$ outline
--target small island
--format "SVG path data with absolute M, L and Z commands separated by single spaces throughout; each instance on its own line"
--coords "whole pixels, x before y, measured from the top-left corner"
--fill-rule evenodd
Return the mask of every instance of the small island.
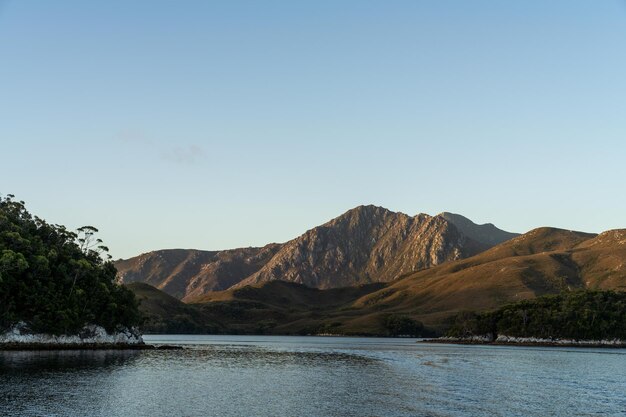
M 453 324 L 444 337 L 428 341 L 444 343 L 546 346 L 595 347 L 626 347 L 626 293 L 613 291 L 591 290 L 573 290 L 554 295 L 546 295 L 530 300 L 526 300 L 505 306 L 493 311 L 480 313 L 468 312 L 461 313 L 456 316 Z
M 115 282 L 116 270 L 108 255 L 108 249 L 95 235 L 97 229 L 90 226 L 80 228 L 76 234 L 63 226 L 50 224 L 26 211 L 24 202 L 14 200 L 14 196 L 0 197 L 0 349 L 57 349 L 96 348 L 135 349 L 152 348 L 144 343 L 138 328 L 142 318 L 133 292 Z

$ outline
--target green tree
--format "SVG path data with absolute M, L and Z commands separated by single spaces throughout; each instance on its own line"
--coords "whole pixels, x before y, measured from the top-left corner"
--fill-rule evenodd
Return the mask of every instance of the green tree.
M 424 331 L 424 327 L 422 323 L 413 319 L 408 316 L 399 314 L 389 314 L 384 319 L 384 325 L 390 336 L 411 336 L 418 337 L 422 335 Z

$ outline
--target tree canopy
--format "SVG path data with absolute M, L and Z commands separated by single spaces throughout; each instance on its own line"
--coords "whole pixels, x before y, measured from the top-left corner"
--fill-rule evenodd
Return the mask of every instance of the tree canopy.
M 19 321 L 24 321 L 35 331 L 57 334 L 73 334 L 87 324 L 97 324 L 112 332 L 117 326 L 131 327 L 139 324 L 140 316 L 134 294 L 129 290 L 115 282 L 117 272 L 111 261 L 102 258 L 108 250 L 94 235 L 98 230 L 91 226 L 82 227 L 76 234 L 63 226 L 50 224 L 26 211 L 24 202 L 14 200 L 14 196 L 0 197 L 0 328 L 6 328 Z
M 449 336 L 462 337 L 491 334 L 495 337 L 500 334 L 509 336 L 520 337 L 554 338 L 584 340 L 619 339 L 626 340 L 626 293 L 613 291 L 585 290 L 574 290 L 555 295 L 548 295 L 505 306 L 492 312 L 476 313 L 462 313 L 457 316 L 453 325 L 448 333 Z

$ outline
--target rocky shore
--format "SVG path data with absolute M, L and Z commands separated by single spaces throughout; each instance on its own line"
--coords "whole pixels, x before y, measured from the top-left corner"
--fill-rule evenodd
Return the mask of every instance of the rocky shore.
M 460 338 L 456 337 L 442 337 L 435 339 L 428 339 L 420 342 L 435 343 L 466 344 L 487 345 L 502 345 L 525 346 L 548 346 L 571 347 L 607 347 L 626 348 L 626 340 L 614 339 L 589 340 L 551 338 L 518 337 L 503 335 L 499 335 L 495 338 L 491 335 L 479 335 Z
M 108 333 L 102 326 L 92 325 L 86 326 L 76 334 L 70 335 L 56 335 L 37 333 L 30 330 L 26 323 L 19 322 L 0 335 L 0 350 L 63 350 L 86 349 L 130 349 L 135 350 L 163 348 L 145 344 L 137 328 L 119 328 L 115 333 Z

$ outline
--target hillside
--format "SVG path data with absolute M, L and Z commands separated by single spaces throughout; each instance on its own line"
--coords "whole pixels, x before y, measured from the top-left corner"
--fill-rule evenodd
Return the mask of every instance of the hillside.
M 190 300 L 212 320 L 236 331 L 284 334 L 303 334 L 326 333 L 388 335 L 387 320 L 391 316 L 408 318 L 422 323 L 429 329 L 440 332 L 450 326 L 452 318 L 460 311 L 485 311 L 495 309 L 512 302 L 579 289 L 603 289 L 626 290 L 626 230 L 614 230 L 597 235 L 552 228 L 539 228 L 470 258 L 449 262 L 421 271 L 410 274 L 392 282 L 366 286 L 321 290 L 291 283 L 277 281 L 212 293 Z
M 592 234 L 549 228 L 540 228 L 497 246 L 476 256 L 416 273 L 399 280 L 383 290 L 368 295 L 355 302 L 356 307 L 375 307 L 403 311 L 412 310 L 427 324 L 441 326 L 446 318 L 461 310 L 481 311 L 496 308 L 507 303 L 578 288 L 599 288 L 626 289 L 626 272 L 615 267 L 616 263 L 626 260 L 626 253 L 622 247 L 608 244 L 602 248 L 593 243 L 599 238 Z M 611 262 L 604 261 L 607 257 Z
M 194 301 L 194 305 L 214 321 L 222 324 L 229 333 L 293 334 L 308 334 L 329 333 L 343 322 L 357 317 L 360 311 L 352 311 L 350 306 L 354 301 L 367 294 L 382 288 L 386 285 L 379 283 L 350 287 L 321 290 L 300 284 L 281 281 L 273 281 L 265 283 L 211 294 Z M 377 334 L 386 335 L 385 329 L 380 328 Z
M 284 244 L 271 244 L 261 248 L 249 248 L 220 251 L 205 251 L 177 249 L 156 251 L 116 262 L 119 280 L 124 283 L 137 282 L 148 283 L 182 300 L 191 300 L 209 292 L 278 280 L 301 283 L 311 287 L 324 289 L 378 282 L 389 282 L 405 274 L 421 270 L 450 261 L 469 257 L 492 246 L 472 239 L 461 233 L 455 225 L 441 216 L 418 215 L 413 217 L 374 206 L 359 206 L 324 224 L 314 228 Z M 494 233 L 500 239 L 508 233 L 490 227 L 481 234 L 481 239 Z M 472 223 L 466 218 L 464 224 Z M 479 231 L 482 226 L 474 225 Z
M 146 319 L 142 329 L 149 333 L 203 333 L 236 334 L 313 334 L 321 332 L 333 323 L 327 323 L 327 319 L 348 306 L 360 297 L 385 286 L 381 283 L 352 287 L 324 290 L 312 288 L 299 284 L 280 281 L 272 281 L 259 286 L 249 286 L 242 288 L 210 293 L 187 304 L 147 284 L 141 283 L 131 283 L 126 286 L 134 292 L 140 303 L 140 310 Z
M 607 289 L 615 289 L 626 291 L 626 229 L 619 229 L 604 232 L 592 239 L 587 240 L 576 247 L 571 256 L 573 261 L 580 266 L 580 272 L 581 278 L 585 286 L 590 288 Z
M 209 334 L 219 332 L 220 326 L 216 325 L 209 317 L 205 317 L 198 309 L 186 304 L 179 300 L 145 283 L 130 283 L 125 286 L 132 291 L 139 302 L 139 308 L 144 318 L 142 325 L 143 330 L 152 333 L 159 333 L 163 334 L 176 333 L 184 333 L 189 334 L 200 333 Z

